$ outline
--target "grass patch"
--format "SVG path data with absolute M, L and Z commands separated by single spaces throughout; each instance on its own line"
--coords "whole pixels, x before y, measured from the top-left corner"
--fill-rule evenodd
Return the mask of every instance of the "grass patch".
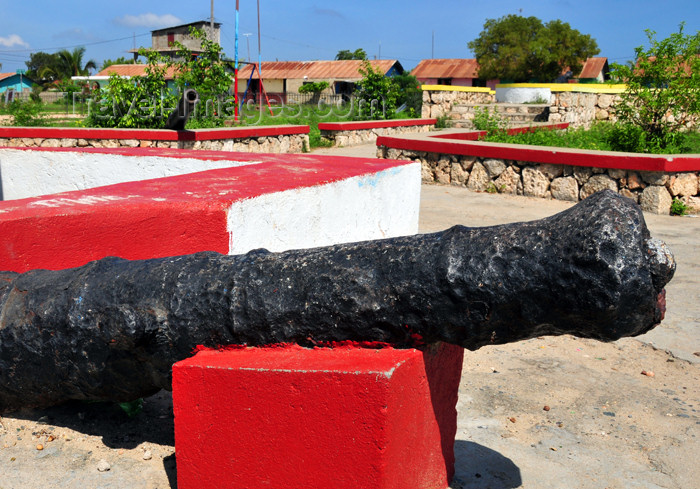
M 610 123 L 596 123 L 589 129 L 579 128 L 575 129 L 557 130 L 543 129 L 511 136 L 502 131 L 493 131 L 485 137 L 483 141 L 541 146 L 560 147 L 589 150 L 616 151 L 614 143 L 615 138 L 620 132 L 620 127 Z M 673 145 L 658 151 L 645 151 L 661 154 L 700 154 L 700 133 L 695 131 L 687 133 L 679 134 Z

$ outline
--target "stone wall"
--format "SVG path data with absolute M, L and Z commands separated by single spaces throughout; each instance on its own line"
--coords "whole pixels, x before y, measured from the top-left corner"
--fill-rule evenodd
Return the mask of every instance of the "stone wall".
M 455 105 L 470 104 L 487 104 L 495 102 L 495 92 L 466 91 L 432 90 L 423 90 L 422 118 L 439 118 L 449 115 Z
M 425 133 L 434 128 L 434 122 L 428 124 L 405 126 L 382 127 L 363 129 L 339 130 L 327 130 L 321 129 L 321 137 L 331 142 L 334 147 L 344 147 L 372 143 L 376 142 L 378 136 L 389 135 L 412 133 Z
M 292 134 L 286 135 L 215 139 L 194 141 L 142 139 L 110 139 L 70 138 L 42 137 L 0 137 L 0 147 L 20 147 L 43 148 L 59 147 L 64 148 L 128 148 L 143 147 L 166 148 L 262 153 L 300 153 L 309 150 L 309 143 L 308 134 Z
M 474 191 L 556 199 L 577 202 L 600 190 L 611 189 L 639 203 L 644 211 L 668 215 L 673 199 L 677 198 L 689 206 L 694 213 L 700 213 L 699 172 L 684 172 L 674 173 L 612 169 L 552 164 L 539 164 L 530 162 L 476 157 L 478 156 L 444 154 L 383 147 L 378 147 L 378 157 L 421 162 L 423 183 L 433 183 L 465 187 Z
M 551 98 L 551 104 L 549 110 L 549 117 L 548 121 L 554 123 L 565 122 L 569 123 L 571 128 L 582 127 L 590 127 L 592 123 L 599 121 L 615 121 L 616 119 L 612 111 L 616 102 L 620 100 L 620 94 L 594 93 L 570 92 L 553 92 Z

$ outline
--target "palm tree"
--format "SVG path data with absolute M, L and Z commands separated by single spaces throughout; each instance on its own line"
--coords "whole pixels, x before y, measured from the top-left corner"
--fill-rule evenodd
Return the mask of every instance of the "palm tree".
M 50 78 L 59 80 L 69 78 L 73 76 L 82 76 L 89 75 L 89 70 L 97 70 L 97 63 L 93 60 L 88 60 L 83 66 L 83 59 L 85 52 L 85 47 L 76 47 L 72 52 L 65 49 L 58 52 L 55 55 L 57 61 L 55 65 L 44 67 L 39 74 L 43 78 Z

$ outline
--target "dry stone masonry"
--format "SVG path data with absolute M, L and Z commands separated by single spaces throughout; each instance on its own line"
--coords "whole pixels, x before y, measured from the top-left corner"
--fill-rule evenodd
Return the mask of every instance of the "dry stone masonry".
M 584 199 L 601 190 L 610 189 L 640 204 L 644 211 L 659 214 L 668 214 L 673 200 L 677 198 L 690 207 L 690 212 L 700 213 L 700 181 L 698 172 L 665 173 L 564 165 L 535 163 L 523 161 L 483 158 L 475 156 L 445 154 L 380 147 L 377 152 L 380 157 L 394 159 L 420 161 L 422 166 L 422 182 L 465 187 L 474 191 L 520 195 L 577 202 Z
M 65 148 L 130 148 L 143 147 L 184 149 L 262 153 L 300 153 L 308 150 L 309 146 L 308 134 L 291 134 L 287 135 L 216 139 L 199 141 L 183 141 L 136 139 L 90 139 L 84 138 L 6 137 L 0 138 L 0 147 Z

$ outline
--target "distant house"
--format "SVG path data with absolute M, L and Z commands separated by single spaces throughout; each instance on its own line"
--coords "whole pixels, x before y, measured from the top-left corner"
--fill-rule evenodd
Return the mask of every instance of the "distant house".
M 151 48 L 163 55 L 172 59 L 176 59 L 178 49 L 175 45 L 176 41 L 182 44 L 186 47 L 191 50 L 193 54 L 198 54 L 202 52 L 201 42 L 191 37 L 189 33 L 191 27 L 204 31 L 207 35 L 208 39 L 220 44 L 220 33 L 221 23 L 214 23 L 213 31 L 210 22 L 206 21 L 199 21 L 186 24 L 151 31 Z M 138 60 L 138 49 L 128 51 L 134 54 L 134 60 Z
M 415 76 L 421 84 L 428 85 L 447 85 L 471 87 L 487 87 L 494 88 L 499 80 L 483 80 L 478 77 L 479 66 L 476 59 L 461 59 L 431 59 L 423 60 L 411 71 L 411 75 Z
M 141 77 L 145 76 L 147 65 L 143 64 L 116 64 L 107 67 L 96 74 L 91 76 L 74 76 L 70 78 L 75 81 L 83 81 L 88 83 L 90 88 L 95 89 L 97 84 L 102 89 L 108 84 L 110 76 L 114 74 L 127 79 Z M 168 88 L 173 89 L 175 86 L 174 82 L 175 68 L 171 67 L 166 70 L 165 78 Z
M 298 94 L 299 88 L 306 83 L 325 81 L 330 84 L 325 93 L 339 95 L 349 95 L 354 92 L 356 83 L 362 79 L 362 75 L 359 71 L 362 65 L 362 61 L 356 60 L 336 60 L 334 61 L 287 61 L 263 62 L 261 68 L 264 89 L 270 98 L 286 103 L 289 99 L 288 94 Z M 239 93 L 243 94 L 250 80 L 249 98 L 254 100 L 260 92 L 260 83 L 258 70 L 253 71 L 253 64 L 249 64 L 242 67 L 239 71 Z M 393 76 L 405 72 L 398 60 L 374 60 L 370 62 L 373 69 L 381 71 L 386 76 Z
M 594 57 L 586 59 L 578 76 L 574 76 L 570 68 L 565 69 L 557 80 L 557 82 L 566 83 L 566 82 L 573 83 L 603 83 L 609 80 L 609 67 L 607 57 Z
M 0 73 L 0 93 L 6 94 L 3 99 L 9 99 L 15 94 L 19 94 L 26 90 L 31 90 L 33 83 L 34 82 L 25 76 L 15 73 Z

